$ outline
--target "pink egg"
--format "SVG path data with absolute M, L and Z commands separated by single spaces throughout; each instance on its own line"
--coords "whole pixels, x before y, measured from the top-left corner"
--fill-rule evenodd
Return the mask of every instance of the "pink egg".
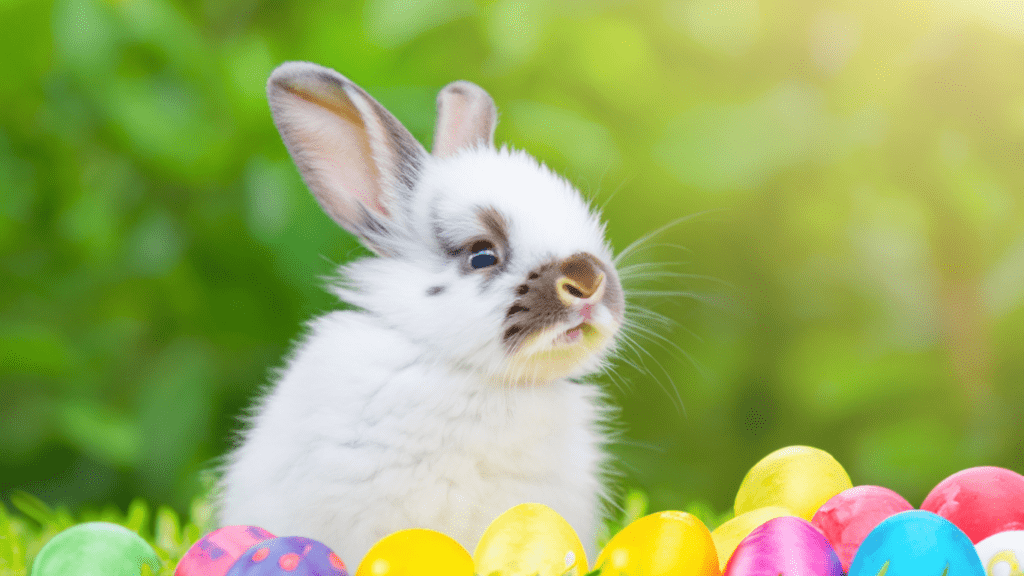
M 192 545 L 176 566 L 174 576 L 224 576 L 238 558 L 253 546 L 261 542 L 275 538 L 273 534 L 261 528 L 253 526 L 226 526 L 209 533 Z
M 768 521 L 752 531 L 738 546 L 726 565 L 723 576 L 826 576 L 843 576 L 842 564 L 829 543 L 821 533 L 804 519 L 790 516 L 783 516 Z
M 880 522 L 897 513 L 913 509 L 912 505 L 896 492 L 880 486 L 864 485 L 847 489 L 833 497 L 820 507 L 813 517 L 811 523 L 822 532 L 834 549 L 842 564 L 844 571 L 848 571 L 851 563 L 862 541 Z
M 921 509 L 933 512 L 947 519 L 959 528 L 976 544 L 990 535 L 1005 531 L 1024 530 L 1024 476 L 1003 468 L 988 466 L 981 466 L 960 471 L 943 480 L 930 492 L 921 505 Z

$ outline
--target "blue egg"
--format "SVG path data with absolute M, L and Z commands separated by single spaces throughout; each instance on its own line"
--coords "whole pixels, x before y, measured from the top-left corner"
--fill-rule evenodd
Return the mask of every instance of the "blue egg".
M 900 576 L 912 574 L 916 576 L 986 576 L 978 554 L 971 540 L 951 522 L 934 513 L 921 510 L 910 510 L 893 515 L 883 521 L 870 532 L 860 546 L 850 566 L 848 576 Z
M 313 539 L 295 536 L 269 539 L 253 546 L 234 562 L 225 576 L 348 576 L 346 568 L 340 558 L 325 545 Z

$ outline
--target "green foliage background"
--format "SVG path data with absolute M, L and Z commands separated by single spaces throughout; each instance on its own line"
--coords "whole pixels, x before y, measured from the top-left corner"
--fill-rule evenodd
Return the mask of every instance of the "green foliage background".
M 304 188 L 273 127 L 263 93 L 266 77 L 282 61 L 300 59 L 331 66 L 363 86 L 429 145 L 437 90 L 452 79 L 469 79 L 489 89 L 502 112 L 496 139 L 528 150 L 564 174 L 603 208 L 616 249 L 681 216 L 695 215 L 654 240 L 641 258 L 677 275 L 650 279 L 637 301 L 676 322 L 670 326 L 642 317 L 661 337 L 639 338 L 648 355 L 628 351 L 607 387 L 622 409 L 623 441 L 614 446 L 627 486 L 645 490 L 655 511 L 704 502 L 709 515 L 728 511 L 745 470 L 774 449 L 795 443 L 823 447 L 847 467 L 855 484 L 879 484 L 897 490 L 916 505 L 943 476 L 984 463 L 1024 472 L 1024 14 L 1000 0 L 648 0 L 283 2 L 252 0 L 0 0 L 0 473 L 0 499 L 19 489 L 73 510 L 112 504 L 125 510 L 135 496 L 169 505 L 183 515 L 204 487 L 201 472 L 225 451 L 238 417 L 301 332 L 303 321 L 338 304 L 321 288 L 336 264 L 366 252 L 324 215 Z

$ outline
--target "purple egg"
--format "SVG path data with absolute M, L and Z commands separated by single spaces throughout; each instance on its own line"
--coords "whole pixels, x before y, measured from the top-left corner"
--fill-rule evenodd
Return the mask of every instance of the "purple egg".
M 261 528 L 254 526 L 236 525 L 223 527 L 209 533 L 192 545 L 176 566 L 174 576 L 224 576 L 235 561 L 249 549 L 260 542 L 275 538 L 273 534 Z
M 231 567 L 225 576 L 349 576 L 345 566 L 338 556 L 325 545 L 313 539 L 295 536 L 277 538 L 259 543 L 248 550 Z
M 722 576 L 843 576 L 842 565 L 836 553 L 822 534 L 804 519 L 790 516 L 773 518 L 755 529 L 741 541 L 726 566 Z

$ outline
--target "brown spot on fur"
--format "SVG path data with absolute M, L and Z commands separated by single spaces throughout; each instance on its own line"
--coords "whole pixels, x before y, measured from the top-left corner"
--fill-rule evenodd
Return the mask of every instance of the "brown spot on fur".
M 554 324 L 565 321 L 569 316 L 569 308 L 558 296 L 559 283 L 568 291 L 578 290 L 580 297 L 589 297 L 600 287 L 599 280 L 603 274 L 605 281 L 602 301 L 621 322 L 624 311 L 623 293 L 616 272 L 612 266 L 589 254 L 579 252 L 561 261 L 552 260 L 541 265 L 528 273 L 526 281 L 517 286 L 515 291 L 520 296 L 508 311 L 504 341 L 507 351 L 513 352 L 524 343 L 529 336 Z M 572 283 L 567 284 L 565 279 L 571 279 Z
M 496 244 L 499 248 L 503 257 L 501 262 L 507 262 L 510 258 L 511 249 L 509 244 L 508 225 L 502 214 L 492 207 L 478 209 L 478 217 L 488 233 L 489 237 L 493 238 Z
M 483 234 L 470 239 L 462 244 L 455 252 L 447 251 L 450 255 L 460 258 L 460 270 L 461 274 L 481 273 L 485 275 L 485 285 L 506 269 L 512 256 L 512 251 L 509 243 L 507 222 L 500 212 L 491 207 L 481 208 L 476 209 L 478 219 L 484 229 Z M 492 248 L 496 254 L 497 261 L 494 265 L 479 269 L 473 269 L 467 256 L 481 249 Z M 442 230 L 437 229 L 435 219 L 435 236 L 443 238 Z
M 556 290 L 556 281 L 562 275 L 556 261 L 551 261 L 543 264 L 529 273 L 526 281 L 516 289 L 523 297 L 516 301 L 516 305 L 526 309 L 525 311 L 520 310 L 516 312 L 514 321 L 518 330 L 510 334 L 507 330 L 504 339 L 508 350 L 513 351 L 521 345 L 529 335 L 567 318 L 568 310 L 558 297 Z

